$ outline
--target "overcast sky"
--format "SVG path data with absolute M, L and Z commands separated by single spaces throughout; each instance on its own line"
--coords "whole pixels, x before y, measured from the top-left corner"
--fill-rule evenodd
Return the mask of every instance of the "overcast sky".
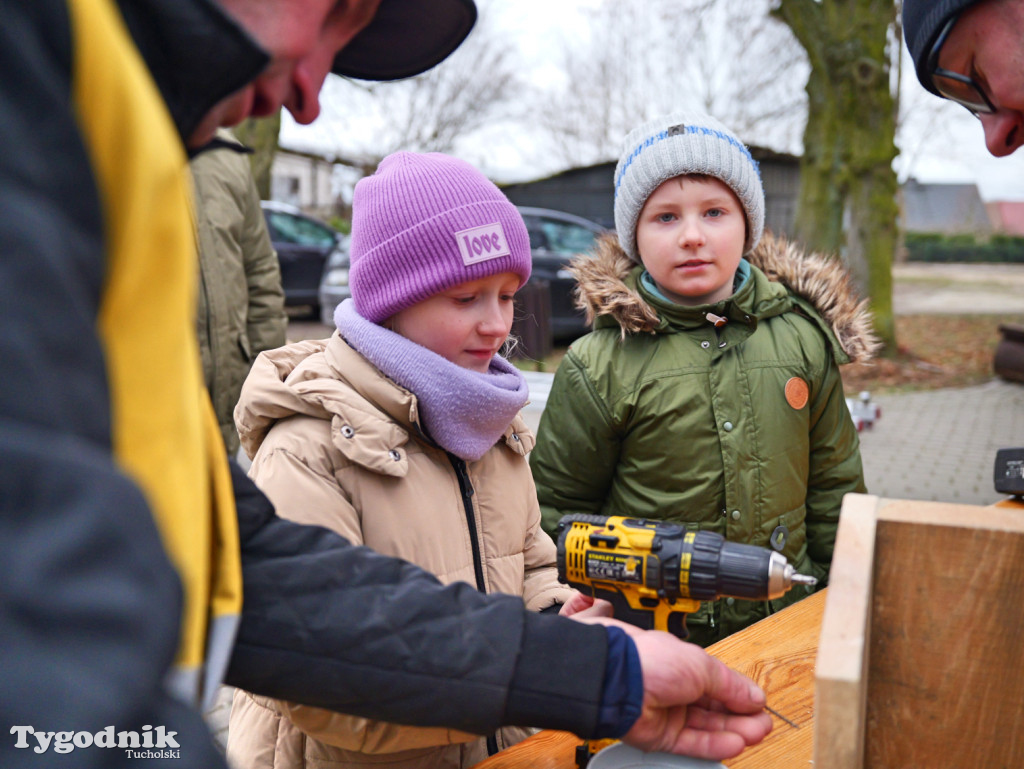
M 1024 150 L 1008 158 L 992 158 L 985 149 L 980 123 L 961 107 L 940 100 L 925 92 L 908 66 L 903 83 L 903 98 L 910 109 L 908 124 L 900 136 L 901 154 L 895 165 L 901 181 L 912 175 L 922 182 L 976 182 L 984 200 L 1024 200 Z M 479 12 L 497 15 L 501 31 L 515 39 L 538 87 L 549 79 L 558 59 L 551 53 L 578 40 L 585 11 L 598 0 L 478 0 Z M 538 178 L 564 169 L 537 159 L 546 153 L 537 151 L 546 139 L 521 128 L 496 127 L 480 141 L 481 147 L 467 147 L 462 153 L 497 181 L 506 182 Z M 326 114 L 311 126 L 297 126 L 286 112 L 282 121 L 281 142 L 284 147 L 329 153 L 338 146 L 339 135 Z M 798 146 L 772 149 L 798 151 Z

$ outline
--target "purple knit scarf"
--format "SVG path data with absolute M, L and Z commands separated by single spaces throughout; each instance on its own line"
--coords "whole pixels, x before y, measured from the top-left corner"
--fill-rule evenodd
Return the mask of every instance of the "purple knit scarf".
M 347 299 L 337 307 L 334 318 L 337 328 L 348 343 L 391 379 L 416 395 L 424 427 L 430 437 L 446 450 L 467 461 L 479 460 L 498 440 L 529 398 L 528 387 L 523 375 L 501 356 L 495 355 L 486 374 L 461 367 L 400 335 L 367 320 L 357 313 L 353 300 Z

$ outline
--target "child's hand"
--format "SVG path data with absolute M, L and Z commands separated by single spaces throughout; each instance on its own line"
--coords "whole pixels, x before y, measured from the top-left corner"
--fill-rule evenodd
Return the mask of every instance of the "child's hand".
M 573 596 L 563 604 L 559 612 L 560 616 L 569 617 L 578 620 L 585 620 L 600 617 L 605 617 L 609 618 L 613 616 L 611 603 L 602 599 L 595 599 L 574 590 Z

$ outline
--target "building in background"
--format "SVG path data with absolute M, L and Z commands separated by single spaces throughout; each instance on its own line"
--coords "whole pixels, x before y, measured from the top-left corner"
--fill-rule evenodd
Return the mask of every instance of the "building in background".
M 317 154 L 279 148 L 275 154 L 271 171 L 271 199 L 297 207 L 310 214 L 324 218 L 329 218 L 337 213 L 337 194 L 334 181 L 336 164 Z
M 610 161 L 586 167 L 570 169 L 542 179 L 502 186 L 502 190 L 515 205 L 564 210 L 614 229 L 613 198 L 615 161 Z M 751 154 L 758 161 L 766 198 L 766 228 L 777 234 L 792 233 L 799 188 L 799 157 L 756 147 L 750 147 Z
M 1024 201 L 1015 200 L 1013 201 L 990 201 L 985 204 L 993 227 L 996 231 L 1010 235 L 1024 236 Z
M 911 177 L 901 188 L 903 230 L 910 233 L 934 233 L 948 235 L 968 234 L 982 236 L 990 235 L 995 231 L 1003 231 L 1001 223 L 992 221 L 989 211 L 981 199 L 976 183 L 922 183 Z
M 922 183 L 911 177 L 900 189 L 901 225 L 907 233 L 931 233 L 949 235 L 970 234 L 983 238 L 996 233 L 1024 235 L 1024 201 L 983 201 L 975 183 Z M 335 216 L 347 217 L 352 188 L 363 171 L 313 153 L 282 148 L 276 152 L 271 174 L 271 199 L 298 207 L 308 214 L 330 221 Z M 562 210 L 614 229 L 613 204 L 614 160 L 589 166 L 573 168 L 536 180 L 499 185 L 515 205 Z M 766 197 L 766 229 L 781 235 L 792 235 L 800 186 L 799 157 L 751 145 L 750 152 L 758 162 Z

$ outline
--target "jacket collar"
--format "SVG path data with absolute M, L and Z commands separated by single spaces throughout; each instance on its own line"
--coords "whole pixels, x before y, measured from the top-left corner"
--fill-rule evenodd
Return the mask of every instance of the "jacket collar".
M 415 395 L 382 373 L 336 331 L 327 343 L 324 351 L 326 360 L 336 378 L 346 383 L 369 405 L 384 412 L 392 421 L 427 443 L 434 443 L 420 426 L 419 402 Z M 509 449 L 523 456 L 533 449 L 535 438 L 519 412 L 502 434 L 502 440 Z
M 424 433 L 419 425 L 420 417 L 417 399 L 411 392 L 385 376 L 351 346 L 336 330 L 327 343 L 324 356 L 336 379 L 345 383 L 370 405 L 386 414 L 388 418 L 411 432 Z
M 204 115 L 220 100 L 252 81 L 269 62 L 269 57 L 241 27 L 212 0 L 117 0 L 126 25 L 160 92 L 183 141 L 192 133 Z
M 673 329 L 689 329 L 710 325 L 719 327 L 743 325 L 755 329 L 758 320 L 778 315 L 791 309 L 792 304 L 784 287 L 779 284 L 768 281 L 760 271 L 753 268 L 745 260 L 740 262 L 744 270 L 743 278 L 734 294 L 714 304 L 688 306 L 674 303 L 661 293 L 645 270 L 639 267 L 631 277 L 635 282 L 639 297 L 654 308 L 661 320 L 658 331 L 669 331 Z
M 694 324 L 706 324 L 708 311 L 727 318 L 731 325 L 744 324 L 753 330 L 758 320 L 794 310 L 807 315 L 825 332 L 839 363 L 869 361 L 879 347 L 866 301 L 859 298 L 847 270 L 840 259 L 816 253 L 808 253 L 783 238 L 765 234 L 755 249 L 745 257 L 751 266 L 751 276 L 732 297 L 710 307 L 686 308 L 661 299 L 643 287 L 639 278 L 644 270 L 627 257 L 613 233 L 600 237 L 595 252 L 574 257 L 570 268 L 578 283 L 578 304 L 596 328 L 618 328 L 623 338 L 631 334 L 670 333 L 673 329 L 690 328 Z

